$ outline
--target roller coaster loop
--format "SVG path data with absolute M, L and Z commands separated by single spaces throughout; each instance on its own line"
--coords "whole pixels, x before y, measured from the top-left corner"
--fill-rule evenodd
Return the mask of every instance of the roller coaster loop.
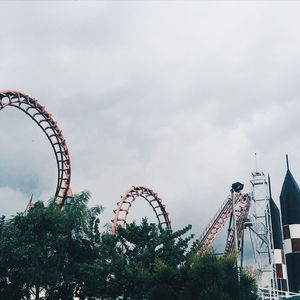
M 3 91 L 0 91 L 0 111 L 9 106 L 14 107 L 22 111 L 30 117 L 42 130 L 46 135 L 50 143 L 55 154 L 57 165 L 57 170 L 58 174 L 57 179 L 57 184 L 55 194 L 58 205 L 63 206 L 66 197 L 72 197 L 72 192 L 70 188 L 71 172 L 71 166 L 69 153 L 65 139 L 55 120 L 53 119 L 51 114 L 46 111 L 45 107 L 40 104 L 37 100 L 27 95 L 17 91 L 11 90 L 7 90 Z
M 169 219 L 168 213 L 166 212 L 165 205 L 163 205 L 161 200 L 156 193 L 152 190 L 146 187 L 140 186 L 134 186 L 128 190 L 121 198 L 119 202 L 117 202 L 117 209 L 114 210 L 114 218 L 112 221 L 113 224 L 112 229 L 112 234 L 115 234 L 118 226 L 121 225 L 124 229 L 126 226 L 126 222 L 130 207 L 132 206 L 134 200 L 140 197 L 145 199 L 151 206 L 155 213 L 158 220 L 159 224 L 171 230 L 171 223 Z

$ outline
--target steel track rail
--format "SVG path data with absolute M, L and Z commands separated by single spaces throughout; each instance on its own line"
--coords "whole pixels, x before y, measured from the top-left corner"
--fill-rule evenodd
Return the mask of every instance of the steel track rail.
M 231 196 L 228 196 L 224 202 L 221 207 L 210 222 L 207 227 L 202 234 L 199 239 L 200 243 L 200 247 L 196 254 L 201 255 L 205 253 L 213 243 L 215 239 L 221 230 L 225 225 L 229 217 L 232 212 L 232 201 Z M 234 197 L 235 206 L 239 207 L 242 205 L 240 211 L 243 212 L 241 216 L 246 218 L 248 214 L 248 209 L 249 196 L 241 193 L 237 193 Z M 228 250 L 228 254 L 232 249 L 232 237 L 230 234 L 226 243 L 226 247 L 231 248 Z M 244 211 L 244 206 L 247 206 L 246 211 Z M 240 219 L 243 224 L 244 220 Z M 240 228 L 243 228 L 242 224 Z M 239 231 L 239 236 L 241 235 Z
M 70 188 L 71 174 L 71 165 L 69 151 L 64 137 L 61 130 L 58 126 L 56 121 L 53 118 L 51 114 L 46 111 L 45 107 L 40 104 L 37 100 L 27 95 L 17 91 L 11 90 L 7 90 L 3 91 L 0 91 L 0 111 L 9 106 L 14 107 L 22 111 L 27 115 L 38 125 L 48 138 L 55 155 L 57 166 L 57 182 L 55 194 L 57 201 L 61 207 L 64 203 L 65 196 L 71 196 L 72 192 Z
M 121 225 L 124 229 L 126 226 L 128 213 L 134 201 L 138 198 L 144 198 L 150 205 L 155 213 L 158 220 L 159 224 L 171 230 L 171 223 L 169 219 L 168 213 L 166 211 L 165 205 L 163 205 L 161 200 L 156 193 L 152 190 L 146 187 L 140 186 L 134 186 L 128 190 L 121 198 L 117 203 L 117 207 L 114 211 L 114 218 L 112 221 L 113 224 L 111 233 L 115 234 L 118 226 Z

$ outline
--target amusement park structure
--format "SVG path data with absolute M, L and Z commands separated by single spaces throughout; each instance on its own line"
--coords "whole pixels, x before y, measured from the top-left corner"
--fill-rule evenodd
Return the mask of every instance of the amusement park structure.
M 128 190 L 121 198 L 117 203 L 117 207 L 114 211 L 114 218 L 112 221 L 113 224 L 112 229 L 112 234 L 115 234 L 117 228 L 120 224 L 124 228 L 125 228 L 129 211 L 134 201 L 138 198 L 142 198 L 148 202 L 152 208 L 155 214 L 160 225 L 164 226 L 171 230 L 171 223 L 169 219 L 168 213 L 166 211 L 165 205 L 162 204 L 162 201 L 154 191 L 146 187 L 140 186 L 134 186 Z
M 198 254 L 204 253 L 213 243 L 215 239 L 221 230 L 225 225 L 229 217 L 230 219 L 229 226 L 226 244 L 224 251 L 225 254 L 229 254 L 235 249 L 236 249 L 235 245 L 236 239 L 239 249 L 242 243 L 241 243 L 243 236 L 243 225 L 247 216 L 249 209 L 250 202 L 250 198 L 248 194 L 241 194 L 242 185 L 238 185 L 238 189 L 234 189 L 234 187 L 232 187 L 231 193 L 224 202 L 221 207 L 210 222 L 202 234 L 200 238 L 200 243 L 201 247 L 199 250 Z M 238 227 L 233 226 L 233 221 Z M 239 184 L 237 183 L 232 186 Z
M 197 254 L 202 255 L 211 247 L 214 241 L 224 227 L 228 224 L 227 236 L 223 253 L 226 255 L 235 252 L 237 256 L 237 266 L 238 270 L 244 266 L 244 255 L 245 233 L 249 231 L 249 237 L 252 247 L 255 264 L 253 268 L 260 269 L 261 275 L 259 293 L 260 299 L 277 300 L 300 294 L 300 190 L 289 169 L 288 158 L 287 161 L 287 171 L 280 195 L 280 211 L 272 198 L 270 178 L 266 179 L 264 172 L 256 170 L 252 172 L 251 185 L 251 191 L 247 193 L 242 193 L 244 185 L 238 182 L 232 184 L 229 195 L 203 232 L 199 240 L 200 246 Z M 54 195 L 60 207 L 69 203 L 73 196 L 70 186 L 71 176 L 71 166 L 70 157 L 66 141 L 60 129 L 50 113 L 35 99 L 18 91 L 8 90 L 0 92 L 0 111 L 7 107 L 14 107 L 22 111 L 32 119 L 41 129 L 47 137 L 55 155 L 57 166 L 57 183 Z M 146 200 L 152 208 L 160 225 L 171 230 L 171 223 L 165 206 L 162 201 L 154 191 L 144 186 L 133 186 L 123 195 L 117 203 L 117 207 L 114 211 L 114 218 L 111 233 L 115 234 L 118 226 L 126 227 L 128 214 L 135 200 L 139 198 Z M 27 212 L 32 206 L 32 196 L 26 210 Z
M 0 111 L 8 107 L 13 107 L 19 109 L 27 115 L 38 125 L 48 138 L 55 155 L 57 166 L 57 183 L 54 195 L 59 205 L 62 206 L 72 197 L 72 191 L 70 187 L 71 175 L 71 165 L 69 151 L 64 137 L 61 130 L 58 126 L 56 121 L 53 118 L 51 114 L 46 111 L 45 107 L 40 104 L 37 100 L 23 93 L 13 90 L 6 90 L 4 91 L 0 91 Z
M 270 177 L 266 180 L 264 172 L 256 171 L 252 173 L 252 178 L 250 181 L 252 189 L 250 193 L 242 194 L 243 185 L 238 183 L 233 184 L 230 194 L 204 231 L 200 238 L 200 247 L 198 253 L 200 256 L 210 247 L 217 236 L 226 223 L 229 223 L 227 238 L 225 244 L 224 254 L 235 252 L 237 256 L 237 260 L 236 264 L 239 270 L 243 265 L 244 239 L 246 229 L 248 229 L 255 263 L 251 265 L 261 273 L 259 283 L 259 295 L 260 299 L 277 300 L 284 297 L 289 298 L 295 296 L 300 296 L 300 191 L 298 186 L 290 172 L 288 167 L 287 174 L 282 189 L 280 197 L 281 207 L 282 224 L 280 218 L 280 212 L 273 199 L 272 200 Z M 282 232 L 284 237 L 287 241 L 282 241 Z
M 260 271 L 259 289 L 258 293 L 261 300 L 278 300 L 284 297 L 288 298 L 300 295 L 297 285 L 300 281 L 293 284 L 297 287 L 289 288 L 288 279 L 289 270 L 286 265 L 285 261 L 286 253 L 283 249 L 281 224 L 280 217 L 280 212 L 272 198 L 270 178 L 266 179 L 264 172 L 256 170 L 252 173 L 252 177 L 250 181 L 252 189 L 249 193 L 243 193 L 243 184 L 237 182 L 231 185 L 230 193 L 202 234 L 200 238 L 200 247 L 198 251 L 198 255 L 204 254 L 214 241 L 223 228 L 228 224 L 228 230 L 223 254 L 226 255 L 235 252 L 237 256 L 237 265 L 238 269 L 242 268 L 244 263 L 244 251 L 245 237 L 247 229 L 250 239 L 255 263 L 251 266 Z M 115 209 L 112 230 L 112 234 L 115 234 L 118 226 L 126 227 L 129 211 L 134 201 L 138 198 L 142 198 L 148 202 L 154 211 L 159 224 L 163 225 L 171 230 L 171 225 L 168 214 L 160 198 L 152 190 L 142 186 L 134 186 L 122 196 Z M 296 240 L 294 250 L 289 252 L 293 254 L 294 264 L 298 262 L 298 245 Z M 297 278 L 300 268 L 296 271 L 290 271 L 292 278 Z M 294 235 L 298 225 L 290 225 Z M 297 190 L 300 199 L 300 190 Z

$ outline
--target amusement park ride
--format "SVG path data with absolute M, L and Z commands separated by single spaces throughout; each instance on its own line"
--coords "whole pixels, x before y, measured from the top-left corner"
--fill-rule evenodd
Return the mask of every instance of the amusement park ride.
M 243 193 L 243 184 L 237 182 L 232 185 L 230 193 L 199 239 L 201 245 L 198 251 L 198 255 L 202 255 L 211 246 L 222 229 L 228 224 L 228 230 L 224 250 L 225 255 L 235 252 L 237 256 L 237 266 L 239 270 L 244 264 L 244 255 L 245 234 L 248 229 L 255 262 L 253 267 L 261 272 L 259 295 L 260 299 L 276 300 L 299 295 L 300 291 L 300 190 L 291 173 L 288 166 L 287 172 L 280 196 L 282 224 L 280 218 L 280 212 L 272 198 L 270 183 L 270 178 L 266 179 L 265 174 L 257 170 L 252 173 L 251 183 L 252 189 L 250 193 Z M 57 184 L 55 192 L 55 199 L 61 208 L 71 202 L 73 195 L 70 187 L 71 173 L 70 157 L 65 138 L 57 123 L 41 104 L 35 99 L 25 94 L 11 90 L 0 91 L 0 111 L 8 106 L 17 108 L 26 114 L 40 127 L 47 137 L 54 152 L 57 164 Z M 166 209 L 157 193 L 147 187 L 139 186 L 132 186 L 121 198 L 117 203 L 117 207 L 114 211 L 114 217 L 111 231 L 114 235 L 118 226 L 125 227 L 130 209 L 136 199 L 142 198 L 150 204 L 157 218 L 159 224 L 171 230 L 171 223 Z M 32 198 L 25 212 L 32 208 Z
M 165 205 L 163 205 L 161 199 L 159 198 L 157 193 L 155 193 L 150 189 L 146 187 L 140 186 L 134 186 L 126 192 L 121 198 L 119 202 L 117 202 L 117 207 L 114 211 L 114 218 L 112 221 L 113 224 L 112 229 L 112 234 L 115 234 L 117 227 L 120 225 L 125 228 L 126 226 L 126 221 L 129 211 L 129 210 L 133 203 L 133 201 L 140 197 L 146 200 L 150 205 L 155 213 L 159 223 L 160 224 L 171 230 L 171 223 L 168 216 L 168 213 L 166 212 Z
M 22 111 L 27 115 L 40 127 L 47 137 L 54 152 L 57 164 L 57 184 L 55 193 L 55 197 L 60 206 L 63 206 L 73 195 L 70 187 L 71 173 L 71 165 L 69 153 L 65 139 L 60 128 L 58 127 L 57 123 L 53 118 L 51 114 L 46 111 L 45 107 L 40 104 L 37 100 L 27 95 L 17 91 L 11 90 L 7 90 L 3 91 L 0 91 L 0 111 L 8 107 L 14 107 Z

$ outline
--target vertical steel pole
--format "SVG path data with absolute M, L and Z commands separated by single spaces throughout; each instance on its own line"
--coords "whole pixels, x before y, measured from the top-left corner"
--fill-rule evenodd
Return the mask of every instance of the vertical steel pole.
M 237 232 L 236 215 L 234 199 L 234 191 L 235 190 L 231 189 L 232 208 L 233 210 L 233 225 L 234 235 L 234 239 L 236 254 L 236 263 L 238 279 L 238 282 L 240 282 L 240 271 L 239 254 L 239 250 L 238 243 Z

